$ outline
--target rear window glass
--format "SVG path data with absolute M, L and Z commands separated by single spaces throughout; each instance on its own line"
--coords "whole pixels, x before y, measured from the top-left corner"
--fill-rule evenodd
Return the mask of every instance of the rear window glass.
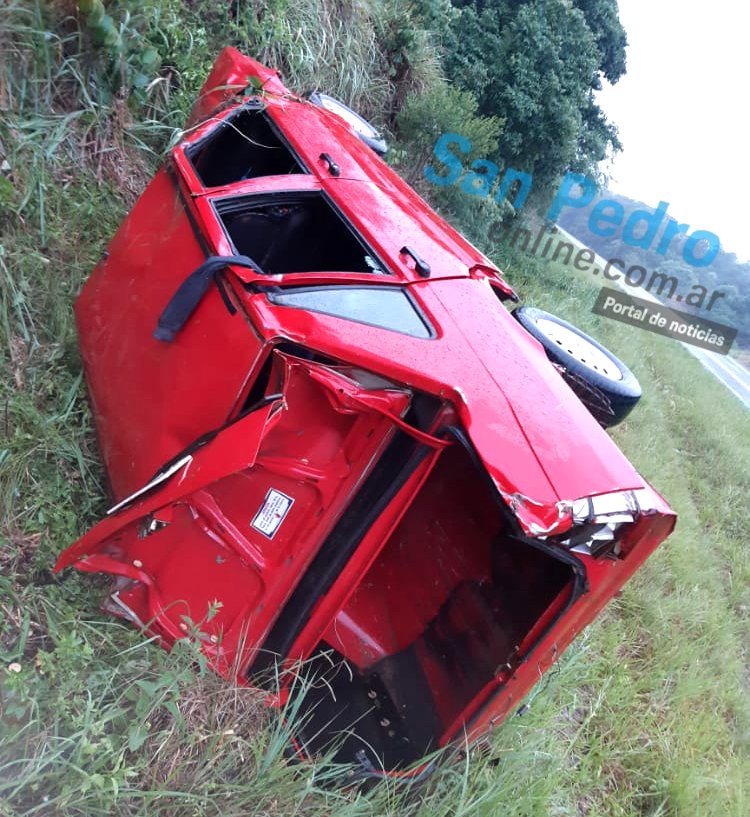
M 214 201 L 215 209 L 237 253 L 249 256 L 268 275 L 307 272 L 333 272 L 386 273 L 385 268 L 347 222 L 321 193 L 289 193 L 231 197 Z
M 307 287 L 270 292 L 267 296 L 273 304 L 298 308 L 342 318 L 419 338 L 431 338 L 434 334 L 426 319 L 406 292 L 400 287 L 345 285 L 338 287 Z
M 306 169 L 279 137 L 264 113 L 256 109 L 244 109 L 226 119 L 204 139 L 187 150 L 187 157 L 192 163 L 203 185 L 207 187 L 217 187 L 257 177 L 305 173 Z

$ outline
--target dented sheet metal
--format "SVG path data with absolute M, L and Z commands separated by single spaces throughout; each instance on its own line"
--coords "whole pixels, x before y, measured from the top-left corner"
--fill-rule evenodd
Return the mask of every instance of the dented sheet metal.
M 119 612 L 141 622 L 168 644 L 192 631 L 203 641 L 204 650 L 223 668 L 247 662 L 307 564 L 353 488 L 363 478 L 409 404 L 409 393 L 395 389 L 366 391 L 345 376 L 327 368 L 276 353 L 274 377 L 281 381 L 279 397 L 224 428 L 211 440 L 163 471 L 167 476 L 134 495 L 61 555 L 55 569 L 72 565 L 83 571 L 108 573 L 118 578 L 117 601 Z

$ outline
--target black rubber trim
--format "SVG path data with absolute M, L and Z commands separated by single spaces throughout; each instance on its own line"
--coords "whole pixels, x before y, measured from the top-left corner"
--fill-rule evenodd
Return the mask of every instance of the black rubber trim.
M 248 268 L 261 275 L 264 273 L 255 261 L 246 256 L 235 255 L 231 256 L 210 256 L 183 281 L 160 315 L 153 337 L 157 340 L 170 343 L 189 319 L 206 293 L 212 280 L 216 280 L 216 274 L 229 265 L 233 265 Z
M 329 153 L 323 152 L 325 153 L 321 153 L 319 158 L 327 164 L 329 169 L 330 174 L 335 177 L 339 177 L 341 173 L 340 167 L 331 156 Z
M 229 244 L 236 254 L 237 249 L 222 218 L 222 214 L 246 207 L 248 201 L 252 200 L 252 207 L 261 207 L 267 204 L 282 203 L 286 204 L 304 200 L 306 198 L 320 198 L 328 205 L 336 216 L 344 223 L 361 246 L 363 251 L 377 262 L 380 273 L 373 273 L 374 277 L 394 277 L 394 273 L 379 254 L 369 245 L 358 227 L 342 210 L 334 199 L 324 190 L 302 190 L 291 188 L 289 190 L 216 196 L 209 199 L 209 203 L 220 225 Z M 283 273 L 287 274 L 305 274 L 303 273 Z
M 274 296 L 285 292 L 327 290 L 345 290 L 351 287 L 367 289 L 386 288 L 392 290 L 399 290 L 406 298 L 414 312 L 421 321 L 429 337 L 424 338 L 398 329 L 393 329 L 374 322 L 366 322 L 343 316 L 324 312 L 318 313 L 374 327 L 386 331 L 392 331 L 422 340 L 434 340 L 437 336 L 437 332 L 419 303 L 407 286 L 400 285 L 387 281 L 377 280 L 373 283 L 343 283 L 332 280 L 327 283 L 313 285 L 301 283 L 282 285 L 261 281 L 244 283 L 245 290 L 264 294 L 269 302 L 278 308 L 293 309 L 304 309 L 304 307 L 282 304 L 274 300 Z M 317 312 L 318 310 L 310 309 L 304 311 Z
M 505 519 L 512 531 L 512 535 L 518 538 L 524 535 L 523 530 L 517 518 L 500 495 L 495 484 L 470 440 L 462 428 L 453 425 L 445 427 L 445 432 L 451 434 L 462 446 L 467 452 L 473 464 L 495 496 Z M 440 436 L 440 430 L 437 435 Z
M 173 185 L 178 196 L 195 238 L 202 250 L 204 255 L 208 256 L 212 255 L 212 249 L 205 236 L 195 216 L 185 198 L 180 182 L 180 178 L 170 158 L 165 165 L 165 170 Z
M 420 257 L 414 249 L 407 245 L 406 245 L 401 248 L 399 252 L 412 258 L 415 263 L 415 270 L 421 277 L 426 278 L 430 277 L 431 273 L 431 268 L 429 264 Z
M 237 308 L 231 300 L 228 292 L 226 283 L 218 272 L 214 278 L 218 291 L 226 308 L 230 315 L 234 315 L 238 312 Z
M 216 122 L 216 126 L 210 130 L 199 139 L 191 143 L 188 147 L 184 149 L 184 153 L 190 162 L 199 179 L 200 175 L 195 168 L 193 156 L 198 151 L 217 134 L 220 129 L 230 123 L 234 119 L 241 115 L 242 111 L 253 111 L 261 113 L 265 113 L 266 106 L 263 102 L 256 98 L 252 98 L 245 101 L 242 105 L 220 120 Z M 228 101 L 230 106 L 235 102 L 228 100 L 219 105 L 226 105 Z M 202 126 L 209 120 L 207 119 L 198 124 Z M 270 118 L 266 115 L 267 120 Z
M 199 226 L 195 216 L 186 200 L 181 188 L 177 172 L 169 159 L 165 165 L 166 173 L 173 185 L 194 236 L 204 255 L 209 258 L 212 254 L 212 250 L 207 240 Z M 234 316 L 238 311 L 230 296 L 228 286 L 221 275 L 217 273 L 215 280 L 222 300 L 230 315 Z

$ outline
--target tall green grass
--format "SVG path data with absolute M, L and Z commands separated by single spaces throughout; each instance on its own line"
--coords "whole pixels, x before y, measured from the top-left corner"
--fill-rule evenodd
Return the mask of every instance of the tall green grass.
M 108 55 L 93 47 L 79 27 L 73 3 L 11 0 L 0 8 L 0 141 L 7 165 L 0 186 L 0 708 L 0 815 L 447 815 L 713 815 L 743 817 L 747 812 L 747 646 L 750 449 L 747 413 L 676 343 L 590 315 L 595 293 L 590 281 L 499 247 L 488 248 L 529 302 L 552 309 L 593 332 L 629 362 L 644 385 L 644 400 L 614 436 L 646 477 L 669 498 L 681 516 L 676 532 L 597 622 L 585 632 L 534 692 L 530 709 L 504 723 L 485 744 L 447 758 L 429 784 L 412 792 L 385 784 L 368 791 L 331 787 L 329 762 L 290 766 L 283 757 L 289 727 L 263 708 L 254 691 L 233 688 L 207 672 L 189 641 L 169 655 L 129 628 L 97 611 L 103 585 L 93 576 L 50 574 L 56 553 L 103 514 L 104 489 L 78 357 L 70 304 L 181 121 L 218 46 L 230 41 L 282 67 L 299 90 L 316 85 L 350 100 L 372 116 L 394 99 L 393 75 L 383 68 L 398 45 L 402 5 L 358 2 L 238 3 L 234 20 L 218 4 L 169 0 L 141 4 L 144 42 L 154 43 L 173 70 L 145 93 L 103 93 Z M 412 62 L 421 67 L 408 82 L 413 90 L 431 84 L 429 39 L 419 34 Z

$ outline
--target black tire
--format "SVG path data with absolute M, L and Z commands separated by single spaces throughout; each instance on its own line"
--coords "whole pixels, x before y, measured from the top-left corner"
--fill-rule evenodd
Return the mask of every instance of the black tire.
M 568 322 L 550 313 L 531 307 L 519 307 L 511 313 L 527 331 L 542 344 L 549 358 L 564 369 L 563 376 L 594 416 L 605 428 L 613 426 L 625 419 L 640 399 L 642 393 L 640 385 L 631 370 L 616 356 L 592 337 Z M 589 346 L 590 359 L 585 358 Z
M 353 127 L 359 138 L 381 157 L 387 153 L 388 148 L 387 144 L 377 129 L 369 122 L 357 113 L 334 97 L 320 92 L 314 91 L 305 95 L 314 104 L 342 117 Z

